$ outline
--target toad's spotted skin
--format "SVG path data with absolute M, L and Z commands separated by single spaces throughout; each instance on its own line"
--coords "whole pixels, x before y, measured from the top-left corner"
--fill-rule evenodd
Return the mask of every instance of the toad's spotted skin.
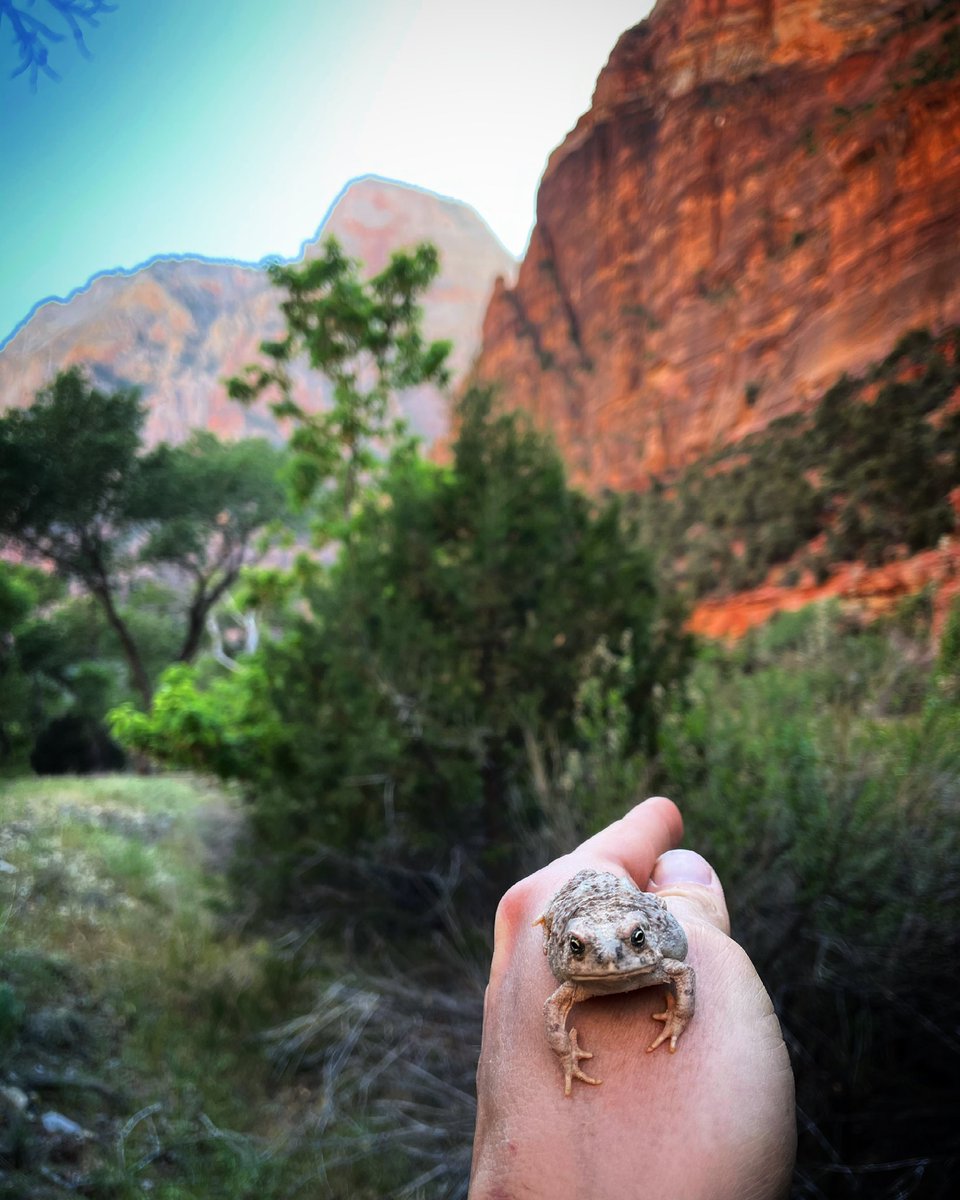
M 694 1011 L 695 976 L 693 968 L 683 962 L 688 949 L 684 931 L 660 898 L 640 890 L 631 880 L 609 873 L 586 869 L 577 873 L 556 893 L 540 920 L 545 932 L 544 952 L 560 985 L 547 1001 L 544 1008 L 548 1042 L 559 1058 L 564 1072 L 564 1093 L 570 1096 L 574 1078 L 593 1085 L 602 1082 L 585 1075 L 578 1063 L 593 1056 L 578 1046 L 576 1029 L 566 1030 L 566 1018 L 574 1004 L 595 996 L 630 991 L 657 984 L 668 984 L 666 1012 L 653 1015 L 664 1026 L 647 1050 L 653 1050 L 667 1040 L 671 1053 Z

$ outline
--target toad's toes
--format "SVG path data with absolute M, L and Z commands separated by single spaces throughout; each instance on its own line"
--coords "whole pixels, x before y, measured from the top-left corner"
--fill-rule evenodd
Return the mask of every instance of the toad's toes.
M 578 1064 L 580 1060 L 589 1059 L 593 1057 L 592 1053 L 580 1049 L 577 1040 L 577 1032 L 575 1028 L 569 1031 L 569 1047 L 566 1053 L 561 1058 L 565 1078 L 564 1087 L 564 1094 L 569 1097 L 572 1092 L 572 1083 L 575 1078 L 590 1085 L 599 1085 L 602 1081 L 587 1076 L 580 1068 Z

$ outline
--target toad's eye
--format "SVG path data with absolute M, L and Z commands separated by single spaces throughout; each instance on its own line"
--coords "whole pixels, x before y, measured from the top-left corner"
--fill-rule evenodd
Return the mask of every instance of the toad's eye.
M 572 955 L 577 958 L 582 957 L 585 949 L 584 944 L 580 939 L 575 936 L 571 936 L 569 939 L 569 948 Z
M 632 932 L 630 939 L 633 946 L 640 947 L 645 943 L 645 931 L 639 927 Z

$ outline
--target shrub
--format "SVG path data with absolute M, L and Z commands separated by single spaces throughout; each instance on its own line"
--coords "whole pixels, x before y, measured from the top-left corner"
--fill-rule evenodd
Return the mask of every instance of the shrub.
M 84 774 L 120 770 L 125 765 L 126 757 L 121 748 L 97 721 L 74 714 L 52 720 L 39 735 L 30 756 L 30 764 L 34 771 L 41 775 Z
M 956 1154 L 958 1051 L 952 1033 L 960 1017 L 953 972 L 960 941 L 960 715 L 939 690 L 921 646 L 906 655 L 902 631 L 851 627 L 834 609 L 813 609 L 777 620 L 732 652 L 716 649 L 702 656 L 691 676 L 687 701 L 663 724 L 661 765 L 663 786 L 683 804 L 689 841 L 713 861 L 727 890 L 736 936 L 751 954 L 775 1002 L 795 1064 L 801 1125 L 800 1194 L 875 1195 L 866 1181 L 884 1179 L 891 1195 L 945 1194 L 950 1154 Z M 903 693 L 913 698 L 909 711 L 888 715 Z M 931 1191 L 909 1191 L 919 1170 Z M 836 1191 L 841 1176 L 850 1190 Z

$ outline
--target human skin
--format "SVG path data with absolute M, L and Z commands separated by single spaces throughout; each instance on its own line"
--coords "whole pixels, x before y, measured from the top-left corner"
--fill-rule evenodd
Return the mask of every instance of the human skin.
M 707 861 L 690 851 L 675 850 L 682 837 L 682 817 L 671 800 L 654 796 L 570 853 L 513 886 L 504 897 L 497 912 L 494 954 L 484 1008 L 483 1040 L 478 1073 L 478 1111 L 470 1200 L 768 1200 L 787 1194 L 795 1153 L 794 1083 L 788 1056 L 770 999 L 745 951 L 732 939 L 722 886 Z M 661 895 L 688 934 L 688 961 L 696 970 L 696 1011 L 672 1055 L 665 1046 L 646 1053 L 657 1026 L 651 1015 L 664 1009 L 662 986 L 589 1000 L 573 1007 L 568 1023 L 594 1058 L 583 1065 L 604 1082 L 598 1087 L 575 1083 L 571 1097 L 564 1096 L 562 1074 L 545 1035 L 543 1004 L 557 986 L 543 953 L 543 931 L 534 925 L 559 887 L 583 867 L 629 875 L 645 890 Z

